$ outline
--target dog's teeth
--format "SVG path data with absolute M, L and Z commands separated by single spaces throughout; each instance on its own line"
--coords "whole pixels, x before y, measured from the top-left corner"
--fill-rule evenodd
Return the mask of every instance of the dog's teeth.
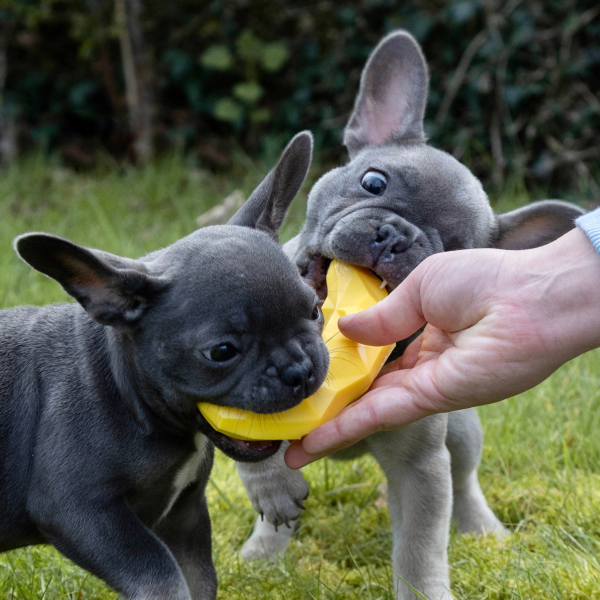
M 379 289 L 382 289 L 387 286 L 387 281 L 385 280 L 383 280 L 381 284 Z
M 246 441 L 245 443 L 246 447 L 250 448 L 250 443 Z

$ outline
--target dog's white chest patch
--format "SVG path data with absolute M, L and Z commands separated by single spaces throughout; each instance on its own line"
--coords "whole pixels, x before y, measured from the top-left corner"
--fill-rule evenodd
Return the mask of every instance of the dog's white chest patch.
M 173 492 L 166 507 L 157 522 L 162 521 L 170 511 L 184 489 L 196 481 L 200 465 L 204 457 L 204 453 L 208 439 L 201 433 L 196 433 L 194 440 L 196 448 L 196 451 L 192 454 L 175 475 L 172 486 Z

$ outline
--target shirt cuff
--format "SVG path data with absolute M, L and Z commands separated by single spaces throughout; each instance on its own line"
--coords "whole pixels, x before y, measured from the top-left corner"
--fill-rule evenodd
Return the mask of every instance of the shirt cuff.
M 575 223 L 588 237 L 598 253 L 600 254 L 600 208 L 598 208 L 593 211 L 581 216 L 576 219 Z

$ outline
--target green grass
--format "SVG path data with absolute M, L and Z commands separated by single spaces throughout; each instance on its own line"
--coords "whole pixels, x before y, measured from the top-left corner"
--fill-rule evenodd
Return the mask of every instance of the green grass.
M 517 398 L 480 410 L 485 430 L 485 448 L 480 475 L 485 493 L 493 509 L 513 531 L 506 541 L 452 535 L 450 553 L 452 586 L 456 599 L 600 599 L 600 352 L 596 351 L 572 361 L 543 384 Z M 248 193 L 260 179 L 260 169 L 247 162 L 234 174 L 215 178 L 174 158 L 140 172 L 126 169 L 98 175 L 76 175 L 33 159 L 0 175 L 0 307 L 29 303 L 40 304 L 66 300 L 58 285 L 31 270 L 17 259 L 10 245 L 14 235 L 40 229 L 69 237 L 75 241 L 133 257 L 169 244 L 193 230 L 196 216 L 238 187 Z M 219 599 L 228 600 L 266 598 L 286 600 L 359 600 L 392 599 L 392 575 L 389 563 L 391 540 L 387 510 L 375 505 L 384 476 L 371 457 L 344 464 L 324 460 L 304 470 L 312 488 L 301 524 L 286 554 L 281 559 L 246 564 L 235 554 L 249 534 L 255 517 L 230 460 L 219 454 L 208 491 L 214 530 L 214 558 L 220 581 Z M 0 598 L 54 600 L 58 598 L 112 600 L 116 595 L 49 547 L 35 547 L 0 555 Z M 283 237 L 291 236 L 302 224 L 304 197 L 297 201 Z M 496 204 L 506 210 L 527 199 L 522 192 L 501 197 Z

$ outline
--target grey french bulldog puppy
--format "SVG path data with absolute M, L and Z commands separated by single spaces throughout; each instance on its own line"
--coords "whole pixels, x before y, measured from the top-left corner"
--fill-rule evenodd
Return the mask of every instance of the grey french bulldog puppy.
M 372 269 L 393 291 L 423 259 L 437 252 L 482 247 L 521 249 L 547 244 L 572 228 L 574 219 L 582 212 L 577 206 L 557 201 L 544 201 L 498 216 L 494 214 L 478 178 L 449 154 L 427 145 L 423 125 L 428 87 L 428 69 L 419 45 L 409 33 L 400 30 L 384 38 L 372 53 L 363 72 L 354 110 L 345 130 L 344 143 L 350 155 L 350 162 L 325 174 L 310 191 L 306 221 L 299 235 L 284 246 L 304 277 L 324 299 L 326 292 L 325 272 L 332 258 Z M 484 442 L 478 414 L 472 409 L 429 417 L 398 430 L 376 434 L 332 457 L 351 458 L 369 452 L 378 460 L 388 479 L 388 502 L 393 532 L 393 566 L 398 600 L 416 599 L 406 582 L 432 600 L 451 599 L 447 557 L 448 534 L 451 514 L 461 532 L 494 532 L 501 536 L 506 531 L 488 506 L 476 476 Z M 267 521 L 258 521 L 253 534 L 241 550 L 245 557 L 272 555 L 285 546 L 294 529 L 276 526 L 296 519 L 308 487 L 301 474 L 284 467 L 284 447 L 262 464 L 237 466 L 255 508 L 266 516 Z
M 291 141 L 275 167 L 228 225 L 202 229 L 165 248 L 135 261 L 78 245 L 64 239 L 39 232 L 16 238 L 15 249 L 29 265 L 58 281 L 78 303 L 39 307 L 22 307 L 0 311 L 0 552 L 46 542 L 132 600 L 214 600 L 218 582 L 211 558 L 211 529 L 205 496 L 215 445 L 235 460 L 261 460 L 277 451 L 279 443 L 244 443 L 215 432 L 200 414 L 196 403 L 204 401 L 270 414 L 295 405 L 314 392 L 325 379 L 329 358 L 321 338 L 322 320 L 315 292 L 304 282 L 277 242 L 277 232 L 289 205 L 303 181 L 311 160 L 312 136 L 302 132 Z

